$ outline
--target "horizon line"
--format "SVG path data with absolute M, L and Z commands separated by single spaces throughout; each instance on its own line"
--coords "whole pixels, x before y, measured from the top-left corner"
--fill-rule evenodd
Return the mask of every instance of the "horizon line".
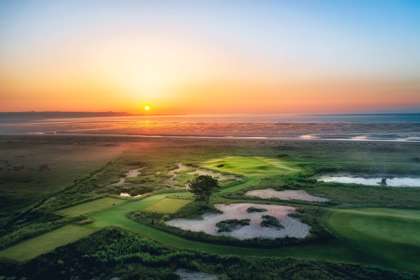
M 307 113 L 280 113 L 282 112 L 274 113 L 255 113 L 257 112 L 249 113 L 185 113 L 133 113 L 122 111 L 38 111 L 34 110 L 28 111 L 0 111 L 0 115 L 15 114 L 86 114 L 90 115 L 99 114 L 104 114 L 126 116 L 169 116 L 192 115 L 322 115 L 334 115 L 338 116 L 343 115 L 355 115 L 353 116 L 362 115 L 410 115 L 420 114 L 420 108 L 419 110 L 407 111 L 408 112 L 400 111 L 389 111 L 367 112 L 359 112 L 337 113 L 315 113 L 311 112 Z

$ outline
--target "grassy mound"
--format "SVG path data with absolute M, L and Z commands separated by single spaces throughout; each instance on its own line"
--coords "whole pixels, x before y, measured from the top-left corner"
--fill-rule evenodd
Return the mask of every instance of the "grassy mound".
M 418 253 L 420 249 L 420 210 L 414 210 L 390 209 L 380 208 L 367 208 L 363 209 L 353 209 L 333 210 L 329 216 L 327 223 L 337 236 L 357 248 L 362 248 L 366 252 L 366 256 L 370 255 L 382 256 L 384 264 L 388 263 L 405 269 L 418 267 Z
M 396 243 L 409 245 L 420 246 L 420 210 L 414 210 L 390 209 L 372 208 L 366 209 L 358 209 L 334 210 L 329 219 L 329 225 L 339 234 L 345 236 L 350 236 L 354 239 L 367 241 L 380 240 Z

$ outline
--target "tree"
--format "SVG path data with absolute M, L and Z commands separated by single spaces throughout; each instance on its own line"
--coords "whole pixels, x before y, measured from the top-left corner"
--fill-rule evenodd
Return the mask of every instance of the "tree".
M 211 194 L 213 190 L 219 187 L 218 182 L 216 179 L 210 176 L 206 175 L 201 175 L 192 180 L 188 186 L 189 191 L 193 193 L 196 197 L 197 200 L 208 202 Z

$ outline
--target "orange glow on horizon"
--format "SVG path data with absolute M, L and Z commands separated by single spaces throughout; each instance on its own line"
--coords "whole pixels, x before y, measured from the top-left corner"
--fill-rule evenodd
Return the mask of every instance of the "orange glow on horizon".
M 1 111 L 123 111 L 131 113 L 175 114 L 242 113 L 329 113 L 365 111 L 396 107 L 407 107 L 420 103 L 420 96 L 416 82 L 381 79 L 365 81 L 355 78 L 332 76 L 325 76 L 321 74 L 287 71 L 283 69 L 273 69 L 261 64 L 252 64 L 235 57 L 228 57 L 200 46 L 195 48 L 192 42 L 179 45 L 159 40 L 131 42 L 128 38 L 119 42 L 102 41 L 103 49 L 99 52 L 66 50 L 62 53 L 54 53 L 55 60 L 38 60 L 32 57 L 22 68 L 0 69 L 0 101 L 7 100 L 1 104 Z M 151 104 L 159 104 L 159 108 L 152 108 Z M 146 99 L 148 104 L 140 105 Z M 67 52 L 73 52 L 70 57 Z M 61 61 L 58 66 L 55 61 Z
M 420 54 L 416 48 L 418 37 L 417 14 L 398 12 L 399 21 L 389 20 L 388 13 L 373 13 L 371 17 L 361 17 L 352 9 L 355 27 L 349 26 L 352 12 L 343 14 L 343 18 L 335 16 L 348 9 L 338 9 L 328 16 L 332 9 L 314 9 L 309 4 L 291 5 L 278 1 L 269 4 L 264 1 L 250 1 L 245 5 L 232 5 L 227 1 L 170 1 L 164 4 L 159 1 L 128 1 L 123 5 L 114 1 L 44 1 L 36 4 L 31 1 L 11 1 L 0 5 L 0 11 L 4 11 L 4 27 L 0 31 L 0 111 L 124 111 L 129 113 L 168 114 L 255 113 L 326 113 L 363 112 L 405 108 L 420 108 Z M 360 27 L 384 24 L 381 29 Z M 332 8 L 336 5 L 322 4 Z

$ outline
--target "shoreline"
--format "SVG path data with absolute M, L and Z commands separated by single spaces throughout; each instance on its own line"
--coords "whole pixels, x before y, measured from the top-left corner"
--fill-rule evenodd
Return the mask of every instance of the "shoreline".
M 225 140 L 271 140 L 292 141 L 315 142 L 379 142 L 402 143 L 420 143 L 420 139 L 416 140 L 396 139 L 382 139 L 356 138 L 302 138 L 302 136 L 294 137 L 259 136 L 239 136 L 195 135 L 163 135 L 155 134 L 157 135 L 137 134 L 128 134 L 90 133 L 45 133 L 42 132 L 38 133 L 0 133 L 0 137 L 9 136 L 47 136 L 51 137 L 60 136 L 68 136 L 91 137 L 105 137 L 126 138 L 171 139 L 184 139 Z

